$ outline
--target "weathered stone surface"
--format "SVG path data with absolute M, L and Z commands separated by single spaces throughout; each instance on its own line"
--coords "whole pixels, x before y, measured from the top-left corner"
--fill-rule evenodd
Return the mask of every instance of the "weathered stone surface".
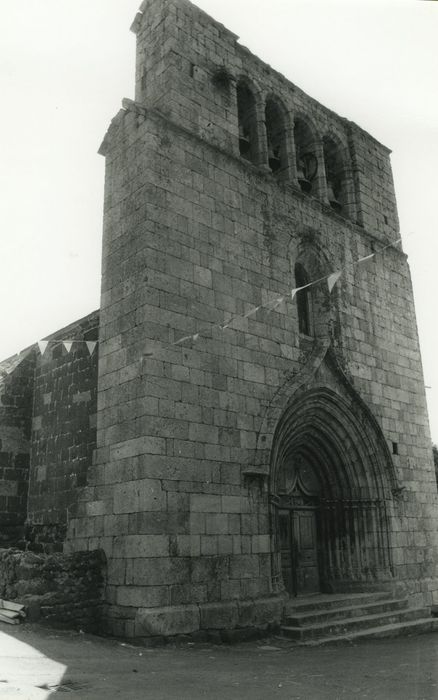
M 247 627 L 260 626 L 272 624 L 279 624 L 282 618 L 284 605 L 284 597 L 276 596 L 278 597 L 260 598 L 254 600 L 238 601 L 238 624 L 243 627 Z
M 169 636 L 181 634 L 188 634 L 198 630 L 200 616 L 198 607 L 195 605 L 188 605 L 184 606 L 176 606 L 156 608 L 139 608 L 136 614 L 135 621 L 135 636 Z
M 279 539 L 293 530 L 285 521 L 295 498 L 316 511 L 311 525 L 301 513 L 300 527 L 314 540 L 313 587 L 329 590 L 375 587 L 396 579 L 413 600 L 429 604 L 437 595 L 438 506 L 409 268 L 398 241 L 399 227 L 388 150 L 359 127 L 322 106 L 239 45 L 234 35 L 186 1 L 147 0 L 135 23 L 138 50 L 136 101 L 127 100 L 112 122 L 101 149 L 106 165 L 99 355 L 66 354 L 61 348 L 36 359 L 35 407 L 12 425 L 24 444 L 0 447 L 0 473 L 6 498 L 4 513 L 25 515 L 26 459 L 15 474 L 33 421 L 29 491 L 29 533 L 36 547 L 60 548 L 68 519 L 66 551 L 103 548 L 108 558 L 107 632 L 142 636 L 179 633 L 200 624 L 190 602 L 202 606 L 202 625 L 268 624 L 278 613 L 271 596 L 309 583 L 295 561 L 282 568 Z M 79 339 L 92 332 L 92 315 L 75 326 Z M 326 281 L 336 271 L 343 273 L 330 290 Z M 145 610 L 134 625 L 136 608 Z
M 338 536 L 320 551 L 335 551 L 354 584 L 371 585 L 392 574 L 404 582 L 412 594 L 431 599 L 438 586 L 435 576 L 437 508 L 424 392 L 408 266 L 398 244 L 398 221 L 388 150 L 358 127 L 325 109 L 245 51 L 232 34 L 189 4 L 148 0 L 136 25 L 138 52 L 136 102 L 125 100 L 101 147 L 106 159 L 108 196 L 105 203 L 98 415 L 98 469 L 89 473 L 91 490 L 83 499 L 105 504 L 104 527 L 110 557 L 126 557 L 126 568 L 112 575 L 119 601 L 137 598 L 141 587 L 168 588 L 168 600 L 177 605 L 193 584 L 200 605 L 268 598 L 285 584 L 279 561 L 276 516 L 267 497 L 280 491 L 278 454 L 300 455 L 313 450 L 324 497 L 364 502 L 361 518 L 350 531 L 350 562 Z M 94 505 L 71 522 L 69 538 L 73 547 L 101 541 L 100 506 Z M 247 75 L 260 87 L 248 116 L 252 151 L 242 154 L 238 131 L 243 125 L 240 75 Z M 312 281 L 342 269 L 343 274 L 329 294 L 326 282 L 311 288 L 307 313 L 290 291 L 300 280 L 300 264 Z M 303 191 L 298 177 L 300 149 L 311 150 L 318 165 L 310 194 Z M 330 201 L 335 149 L 343 166 L 335 211 Z M 282 168 L 271 171 L 268 150 L 284 128 L 277 154 Z M 366 531 L 372 546 L 362 561 L 353 538 Z M 224 64 L 237 81 L 220 86 L 214 76 L 218 66 Z M 245 602 L 240 616 L 256 624 L 259 603 L 254 604 L 254 616 Z M 138 534 L 170 536 L 157 547 L 158 540 L 134 539 Z M 352 585 L 337 572 L 325 585 Z M 277 614 L 267 603 L 261 604 L 260 620 Z M 380 503 L 375 522 L 365 502 Z M 163 11 L 178 31 L 169 34 Z M 354 518 L 347 508 L 336 523 Z M 427 591 L 415 581 L 434 579 Z M 129 517 L 129 531 L 120 527 L 123 514 Z M 286 419 L 300 400 L 301 412 Z M 413 531 L 431 534 L 411 541 Z M 392 497 L 403 484 L 402 499 Z M 372 256 L 358 266 L 358 258 Z
M 200 605 L 200 625 L 201 629 L 232 629 L 237 626 L 238 618 L 238 608 L 236 602 L 219 602 L 215 603 L 206 603 Z

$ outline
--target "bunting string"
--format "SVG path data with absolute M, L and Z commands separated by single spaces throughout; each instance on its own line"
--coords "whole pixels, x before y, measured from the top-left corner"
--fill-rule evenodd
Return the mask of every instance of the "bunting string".
M 37 343 L 41 356 L 45 356 L 44 355 L 50 344 L 50 349 L 52 350 L 56 347 L 63 346 L 69 354 L 74 344 L 75 345 L 80 344 L 85 344 L 88 350 L 90 356 L 92 356 L 97 345 L 98 341 L 74 340 L 39 340 Z
M 331 273 L 311 281 L 305 285 L 296 288 L 292 288 L 288 293 L 293 301 L 297 293 L 303 290 L 325 281 L 327 282 L 328 290 L 330 294 L 345 270 L 350 266 L 358 265 L 370 260 L 380 254 L 389 248 L 393 248 L 403 240 L 399 237 L 398 239 L 384 246 L 370 254 L 366 255 Z M 222 324 L 211 324 L 198 330 L 194 335 L 187 335 L 170 344 L 173 345 L 178 345 L 188 340 L 195 341 L 207 330 L 209 330 L 213 327 L 217 327 L 223 331 L 231 327 L 232 323 L 238 320 L 247 318 L 254 314 L 259 310 L 263 308 L 267 309 L 268 314 L 275 310 L 285 299 L 285 295 L 273 299 L 263 304 L 252 308 L 247 312 L 240 316 L 234 316 Z
M 195 342 L 204 334 L 214 328 L 217 328 L 222 331 L 232 328 L 232 324 L 240 320 L 246 319 L 256 314 L 258 310 L 265 309 L 269 315 L 276 309 L 289 297 L 293 301 L 297 293 L 325 281 L 327 284 L 329 294 L 330 294 L 343 273 L 348 267 L 358 265 L 370 260 L 383 252 L 389 248 L 394 248 L 397 244 L 401 243 L 401 237 L 368 255 L 361 257 L 345 266 L 326 275 L 311 281 L 305 285 L 290 289 L 286 295 L 277 296 L 257 306 L 250 308 L 245 314 L 232 316 L 222 324 L 217 324 L 211 323 L 198 329 L 196 333 L 183 336 L 169 344 L 172 346 L 178 346 L 183 344 L 188 341 Z M 55 346 L 63 345 L 69 354 L 74 344 L 85 343 L 90 356 L 92 356 L 97 345 L 97 341 L 73 340 L 39 340 L 37 344 L 42 357 L 47 349 L 48 345 L 53 343 Z M 152 350 L 146 351 L 142 354 L 143 358 L 155 356 L 156 352 Z

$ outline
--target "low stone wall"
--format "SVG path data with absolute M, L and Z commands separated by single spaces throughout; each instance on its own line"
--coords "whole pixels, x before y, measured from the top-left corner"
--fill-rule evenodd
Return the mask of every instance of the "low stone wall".
M 283 614 L 285 599 L 283 595 L 279 594 L 242 601 L 228 601 L 160 607 L 155 608 L 110 606 L 103 622 L 102 630 L 107 634 L 128 638 L 134 638 L 139 642 L 148 646 L 175 640 L 187 636 L 197 641 L 232 642 L 262 636 L 278 630 Z
M 81 628 L 85 631 L 98 631 L 102 611 L 105 562 L 105 556 L 102 550 L 78 552 L 66 555 L 57 553 L 48 555 L 13 549 L 0 549 L 0 597 L 4 599 L 19 602 L 27 607 L 27 619 L 34 621 L 39 620 L 56 626 Z

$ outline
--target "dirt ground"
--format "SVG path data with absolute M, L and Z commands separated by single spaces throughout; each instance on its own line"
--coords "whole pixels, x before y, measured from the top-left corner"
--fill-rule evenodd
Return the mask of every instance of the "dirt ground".
M 212 700 L 267 700 L 271 699 L 305 700 L 369 698 L 375 700 L 438 700 L 438 634 L 363 642 L 358 644 L 315 648 L 297 647 L 278 637 L 229 646 L 217 646 L 210 644 L 186 644 L 149 649 L 77 632 L 50 630 L 36 625 L 8 626 L 3 624 L 0 629 L 0 698 L 29 700 L 50 698 L 59 693 L 70 693 L 70 698 L 111 699 L 194 700 L 205 698 Z

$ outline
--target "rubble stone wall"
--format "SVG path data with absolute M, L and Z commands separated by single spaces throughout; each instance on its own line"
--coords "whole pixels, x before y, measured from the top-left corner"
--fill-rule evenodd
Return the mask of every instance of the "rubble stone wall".
M 102 595 L 105 571 L 105 557 L 102 551 L 80 552 L 70 555 L 54 554 L 50 555 L 38 554 L 11 549 L 0 549 L 0 598 L 20 603 L 26 606 L 28 620 L 34 621 L 39 620 L 55 625 L 70 626 L 96 632 L 99 628 L 103 602 Z

